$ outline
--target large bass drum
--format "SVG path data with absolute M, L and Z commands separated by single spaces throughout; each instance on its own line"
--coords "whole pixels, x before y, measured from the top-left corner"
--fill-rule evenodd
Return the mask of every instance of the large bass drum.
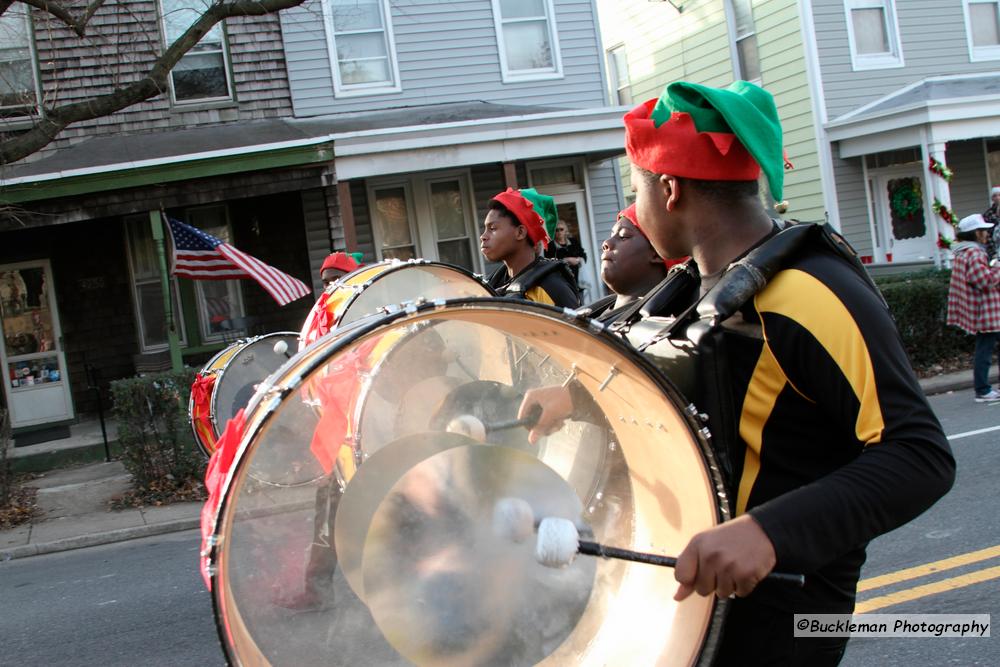
M 189 417 L 196 441 L 206 456 L 210 457 L 216 448 L 216 443 L 227 421 L 236 415 L 239 410 L 247 406 L 258 384 L 281 366 L 294 353 L 298 336 L 293 332 L 277 332 L 236 341 L 217 353 L 199 372 L 189 400 Z M 275 345 L 283 340 L 286 352 L 275 351 Z
M 497 534 L 491 521 L 499 500 L 514 497 L 528 501 L 536 517 L 559 516 L 576 521 L 586 535 L 606 545 L 677 555 L 693 535 L 728 518 L 727 500 L 708 443 L 679 393 L 659 371 L 616 336 L 548 306 L 491 299 L 462 299 L 407 308 L 322 339 L 287 364 L 253 400 L 239 456 L 227 480 L 209 555 L 215 613 L 224 650 L 231 664 L 526 665 L 685 665 L 710 663 L 719 634 L 722 602 L 694 595 L 677 604 L 672 569 L 581 556 L 565 569 L 547 569 L 534 560 L 534 538 L 517 544 Z M 301 554 L 315 538 L 317 486 L 266 488 L 257 479 L 261 461 L 277 465 L 289 443 L 290 424 L 307 439 L 319 435 L 350 455 L 357 467 L 326 491 L 340 495 L 329 532 L 339 561 L 329 580 L 333 595 L 327 608 L 309 613 L 291 612 L 275 603 L 276 592 L 301 589 L 308 572 Z M 576 381 L 593 400 L 559 431 L 529 446 L 525 429 L 492 431 L 489 426 L 513 418 L 527 389 Z M 324 415 L 338 405 L 343 418 L 304 424 L 303 392 L 313 381 L 338 374 L 359 378 L 350 389 L 326 399 Z M 474 439 L 448 428 L 456 418 L 471 416 L 484 422 L 485 437 Z
M 405 302 L 421 299 L 430 301 L 438 299 L 495 296 L 495 291 L 479 278 L 465 269 L 449 264 L 418 259 L 404 261 L 392 259 L 361 267 L 330 284 L 311 309 L 300 332 L 300 349 L 314 342 L 333 326 L 342 326 Z

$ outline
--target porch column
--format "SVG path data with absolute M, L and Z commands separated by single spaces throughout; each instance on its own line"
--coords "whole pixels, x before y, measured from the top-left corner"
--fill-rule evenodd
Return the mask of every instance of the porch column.
M 151 229 L 159 265 L 161 286 L 162 290 L 166 327 L 172 371 L 181 371 L 183 366 L 178 335 L 176 327 L 176 321 L 173 314 L 169 274 L 166 260 L 163 223 L 159 210 L 153 210 L 149 212 Z
M 518 189 L 516 169 L 516 163 L 512 162 L 504 162 L 503 167 L 505 187 L 509 188 Z
M 946 150 L 946 143 L 929 141 L 925 140 L 921 143 L 924 180 L 926 184 L 925 209 L 932 218 L 934 250 L 933 255 L 936 267 L 950 266 L 950 254 L 938 247 L 937 239 L 941 229 L 948 224 L 934 211 L 933 204 L 935 199 L 951 211 L 950 185 L 945 179 L 930 170 L 930 159 L 933 158 L 943 166 L 946 166 L 945 156 Z
M 357 242 L 357 236 L 349 181 L 337 181 L 337 192 L 340 215 L 344 237 L 344 244 L 347 252 L 354 252 L 358 251 Z

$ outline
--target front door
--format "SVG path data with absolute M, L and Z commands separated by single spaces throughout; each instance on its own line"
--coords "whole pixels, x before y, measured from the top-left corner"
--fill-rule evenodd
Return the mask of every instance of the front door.
M 591 256 L 597 247 L 592 237 L 590 221 L 588 216 L 584 191 L 572 193 L 554 195 L 559 219 L 567 223 L 570 236 L 577 240 L 587 252 L 588 256 L 586 261 L 579 271 L 579 286 L 582 292 L 582 304 L 588 304 L 600 297 L 602 293 L 601 286 L 598 282 L 598 273 L 596 268 L 600 263 L 600 257 Z
M 64 352 L 61 346 L 61 333 L 50 266 L 46 259 L 0 266 L 0 328 L 2 335 L 0 358 L 4 371 L 3 385 L 13 428 L 33 426 L 72 419 L 73 412 Z
M 936 244 L 936 226 L 933 219 L 926 210 L 925 204 L 923 176 L 919 167 L 900 167 L 872 172 L 870 182 L 877 227 L 875 235 L 881 261 L 895 262 L 933 261 Z

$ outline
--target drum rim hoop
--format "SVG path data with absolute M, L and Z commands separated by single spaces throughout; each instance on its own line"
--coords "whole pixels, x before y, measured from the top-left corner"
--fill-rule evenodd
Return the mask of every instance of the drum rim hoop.
M 208 559 L 210 565 L 215 563 L 221 541 L 220 529 L 229 504 L 231 483 L 244 464 L 245 444 L 249 444 L 277 413 L 277 408 L 286 396 L 298 389 L 304 379 L 349 345 L 377 330 L 388 326 L 403 318 L 449 309 L 490 309 L 535 312 L 539 315 L 557 320 L 598 338 L 633 362 L 676 407 L 691 404 L 664 374 L 649 359 L 603 325 L 578 314 L 575 310 L 511 298 L 483 297 L 462 297 L 418 304 L 376 317 L 342 337 L 333 337 L 327 349 L 316 355 L 294 374 L 294 384 L 279 387 L 279 399 L 264 407 L 264 413 L 252 423 L 247 423 L 236 455 L 222 485 L 220 502 L 213 518 L 212 543 Z M 730 503 L 714 453 L 696 417 L 682 408 L 677 411 L 690 429 L 711 487 L 715 489 L 714 497 L 716 517 L 720 523 L 731 516 Z M 726 604 L 716 599 L 713 604 L 706 633 L 699 652 L 698 664 L 710 664 L 720 641 L 724 623 Z M 234 665 L 236 656 L 231 655 L 229 642 L 219 620 L 223 612 L 220 603 L 222 582 L 218 579 L 218 567 L 210 575 L 212 583 L 212 602 L 216 628 L 227 659 Z

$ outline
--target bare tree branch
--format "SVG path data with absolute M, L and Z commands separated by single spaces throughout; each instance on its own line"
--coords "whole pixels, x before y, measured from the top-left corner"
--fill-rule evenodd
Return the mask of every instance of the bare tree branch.
M 54 140 L 59 133 L 71 124 L 106 116 L 162 94 L 166 90 L 168 74 L 187 52 L 197 44 L 215 25 L 226 18 L 267 15 L 302 4 L 306 0 L 216 0 L 153 64 L 142 79 L 107 94 L 96 96 L 86 100 L 46 109 L 31 129 L 0 142 L 0 165 L 12 163 L 36 152 Z M 52 5 L 43 0 L 20 0 L 35 7 L 43 6 L 50 13 Z M 105 0 L 95 0 L 87 9 L 95 9 Z
M 58 3 L 49 2 L 45 0 L 19 0 L 24 4 L 33 7 L 49 14 L 63 22 L 79 36 L 84 37 L 87 24 L 95 12 L 104 4 L 105 0 L 95 0 L 89 4 L 81 17 L 75 19 L 66 7 Z M 0 3 L 0 14 L 4 9 Z

